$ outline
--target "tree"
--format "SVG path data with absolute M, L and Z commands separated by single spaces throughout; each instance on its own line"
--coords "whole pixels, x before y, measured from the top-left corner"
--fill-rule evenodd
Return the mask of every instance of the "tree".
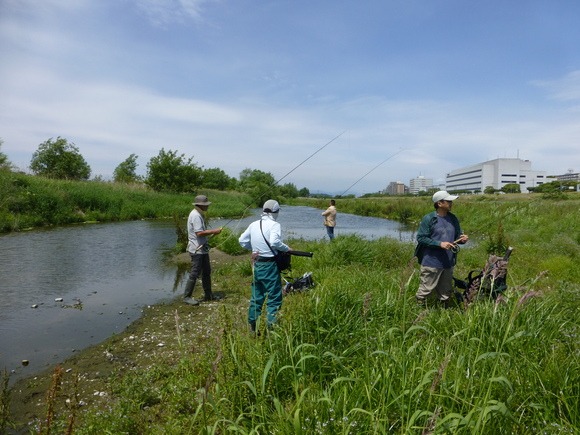
M 6 154 L 0 152 L 0 169 L 10 169 L 12 165 L 10 163 Z M 3 144 L 3 140 L 1 138 L 0 140 L 0 148 L 1 148 Z
M 309 197 L 310 195 L 309 189 L 305 187 L 301 189 L 300 188 L 299 195 L 301 197 Z
M 295 198 L 299 196 L 299 192 L 296 186 L 292 183 L 287 183 L 282 186 L 279 188 L 281 195 L 287 198 Z
M 277 197 L 278 193 L 278 189 L 276 185 L 276 181 L 273 175 L 259 170 L 254 170 L 247 168 L 240 173 L 239 182 L 241 190 L 250 195 L 257 207 L 261 207 L 262 205 L 267 199 Z
M 44 176 L 50 178 L 78 180 L 88 180 L 91 172 L 90 167 L 80 153 L 77 147 L 63 138 L 59 137 L 54 142 L 52 138 L 41 144 L 33 155 L 30 166 L 30 169 L 37 175 Z
M 486 186 L 484 190 L 484 193 L 487 194 L 494 194 L 496 190 L 495 189 L 493 186 Z
M 503 186 L 501 190 L 502 191 L 505 193 L 521 193 L 521 189 L 519 184 L 515 183 L 508 183 Z
M 114 171 L 114 181 L 121 183 L 134 183 L 139 181 L 140 177 L 136 173 L 137 164 L 136 159 L 137 161 L 138 156 L 132 153 L 130 156 L 116 167 Z
M 222 169 L 216 168 L 210 168 L 202 171 L 202 186 L 206 188 L 222 190 L 230 189 L 235 188 L 236 182 L 235 178 L 228 176 Z
M 193 162 L 193 158 L 186 159 L 183 154 L 178 156 L 176 151 L 161 149 L 158 156 L 151 158 L 147 165 L 148 170 L 145 183 L 155 191 L 185 192 L 189 193 L 194 191 L 201 183 L 202 170 Z

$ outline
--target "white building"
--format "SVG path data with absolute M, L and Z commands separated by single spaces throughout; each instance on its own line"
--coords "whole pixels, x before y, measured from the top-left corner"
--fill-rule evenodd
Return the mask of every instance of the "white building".
M 458 191 L 483 192 L 486 187 L 490 186 L 499 191 L 505 184 L 519 184 L 522 193 L 528 193 L 528 188 L 540 185 L 548 181 L 547 176 L 545 171 L 535 171 L 531 169 L 531 162 L 528 160 L 522 160 L 518 158 L 500 158 L 492 160 L 452 171 L 446 175 L 446 189 L 449 191 Z
M 417 194 L 420 192 L 425 192 L 432 188 L 433 188 L 433 180 L 423 176 L 419 176 L 415 178 L 409 180 L 409 192 L 412 194 Z

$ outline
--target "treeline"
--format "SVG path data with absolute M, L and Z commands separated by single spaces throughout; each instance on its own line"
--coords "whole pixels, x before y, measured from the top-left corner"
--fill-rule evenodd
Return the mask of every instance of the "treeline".
M 116 183 L 133 184 L 140 184 L 156 192 L 183 193 L 192 193 L 202 189 L 233 190 L 249 194 L 253 199 L 256 206 L 260 206 L 267 196 L 290 198 L 309 195 L 309 191 L 306 187 L 299 189 L 292 183 L 278 185 L 273 174 L 256 169 L 247 168 L 241 171 L 238 179 L 228 176 L 221 168 L 204 168 L 191 158 L 172 150 L 166 150 L 162 148 L 157 155 L 151 158 L 146 165 L 146 176 L 137 175 L 137 154 L 131 154 L 115 168 L 112 181 Z M 52 179 L 83 181 L 88 181 L 91 175 L 91 169 L 76 145 L 58 136 L 56 140 L 50 139 L 40 144 L 31 159 L 30 169 L 34 175 Z M 7 170 L 14 170 L 5 154 L 0 152 L 0 168 Z M 96 176 L 92 181 L 104 181 L 101 176 Z

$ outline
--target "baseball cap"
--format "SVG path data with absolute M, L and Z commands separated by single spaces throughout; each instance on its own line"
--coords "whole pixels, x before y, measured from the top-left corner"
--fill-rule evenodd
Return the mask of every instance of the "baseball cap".
M 263 212 L 270 213 L 275 213 L 279 212 L 280 208 L 279 203 L 275 200 L 270 199 L 265 202 L 263 206 Z
M 452 201 L 456 200 L 459 196 L 451 195 L 446 191 L 438 191 L 433 195 L 432 199 L 433 203 L 436 203 L 440 201 Z

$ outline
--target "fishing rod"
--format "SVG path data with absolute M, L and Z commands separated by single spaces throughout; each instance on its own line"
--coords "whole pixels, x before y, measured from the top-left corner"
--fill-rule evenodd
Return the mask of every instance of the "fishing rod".
M 255 199 L 260 199 L 264 196 L 272 191 L 275 186 L 276 186 L 284 179 L 309 160 L 314 156 L 336 140 L 342 136 L 347 130 L 345 130 L 330 140 L 320 147 L 288 172 L 283 176 L 276 181 L 270 188 Z M 238 226 L 242 221 L 237 218 L 232 218 L 223 225 L 222 228 L 228 226 L 232 222 L 237 219 L 238 219 Z M 225 239 L 220 245 L 216 246 L 216 248 L 227 242 L 226 241 L 233 235 L 233 232 L 237 226 L 232 229 L 232 234 Z M 243 216 L 247 210 L 252 207 L 253 203 L 252 201 L 242 212 Z M 290 255 L 309 256 L 302 254 L 294 253 Z M 305 254 L 311 254 L 310 252 Z
M 358 183 L 372 172 L 392 158 L 406 149 L 402 148 L 400 150 L 392 154 L 377 165 L 361 177 L 345 190 L 340 196 L 342 196 Z
M 283 176 L 276 181 L 268 190 L 262 193 L 259 197 L 254 198 L 259 200 L 272 191 L 275 186 L 276 186 L 284 179 L 305 163 L 325 148 L 343 135 L 347 130 L 345 130 L 320 147 L 288 172 Z M 250 208 L 253 206 L 253 201 L 243 210 L 242 215 Z M 233 218 L 227 222 L 222 226 L 226 226 L 238 218 Z

